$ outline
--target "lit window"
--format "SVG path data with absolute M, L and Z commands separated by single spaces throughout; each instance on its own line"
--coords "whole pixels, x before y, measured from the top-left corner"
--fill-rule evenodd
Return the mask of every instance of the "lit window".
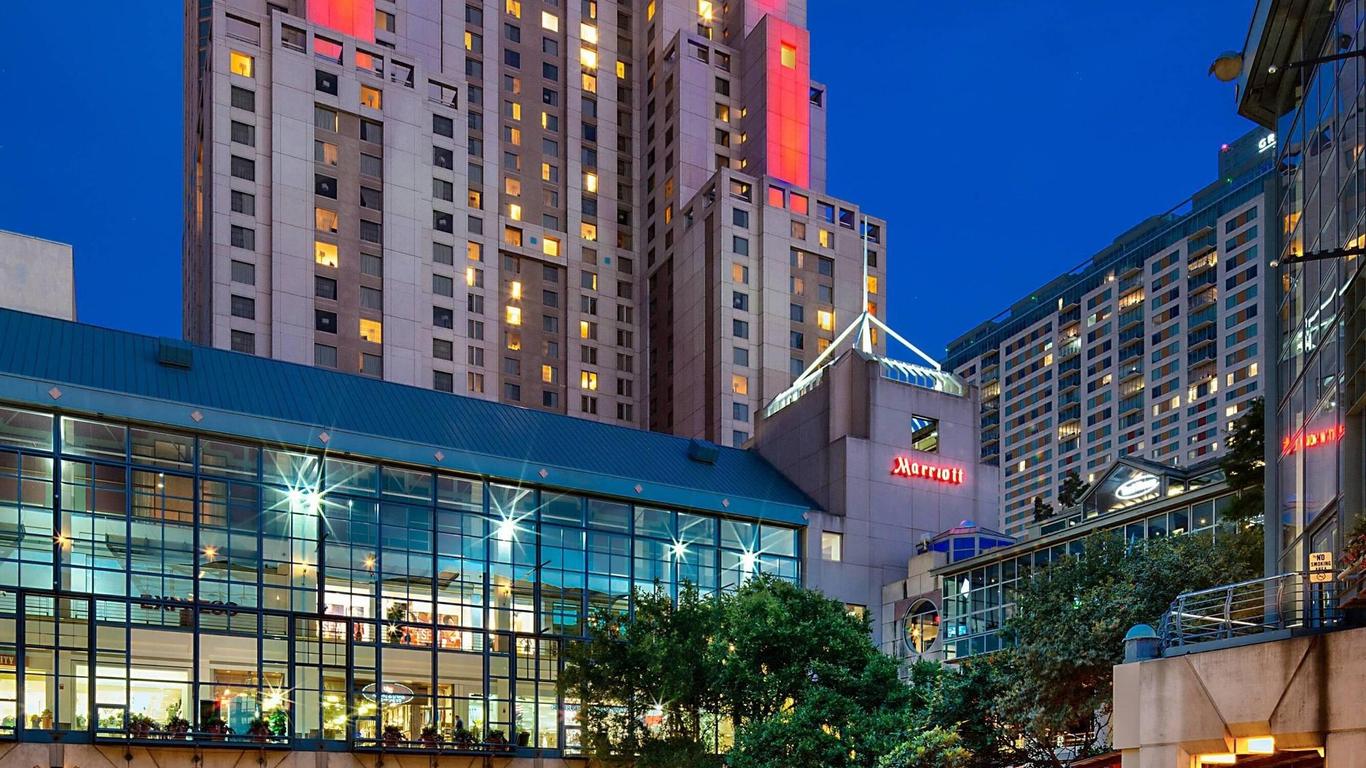
M 362 106 L 378 110 L 382 108 L 382 94 L 380 90 L 372 87 L 362 85 L 360 91 L 360 99 Z
M 818 236 L 819 244 L 823 247 L 829 248 L 833 247 L 833 232 L 822 229 L 818 231 Z
M 711 0 L 699 0 L 698 5 L 698 12 L 701 19 L 706 22 L 712 22 L 714 19 L 714 8 Z
M 617 60 L 615 66 L 616 75 L 620 79 L 627 79 L 627 63 L 621 60 Z
M 513 306 L 506 306 L 506 321 L 509 325 L 520 326 L 521 324 L 521 308 Z
M 362 340 L 377 344 L 382 342 L 382 325 L 380 321 L 365 319 L 359 320 L 359 332 Z
M 337 233 L 339 217 L 337 212 L 322 208 L 315 208 L 315 226 L 318 231 L 333 233 Z
M 542 365 L 542 382 L 548 384 L 555 384 L 555 373 L 556 369 L 550 365 Z
M 656 10 L 656 0 L 650 0 L 647 6 L 647 21 L 653 20 Z
M 581 371 L 581 388 L 595 391 L 598 387 L 598 373 L 591 371 Z
M 741 395 L 747 395 L 748 391 L 748 377 L 738 374 L 732 374 L 732 389 L 733 393 Z
M 522 118 L 522 105 L 517 102 L 508 102 L 509 112 L 510 117 L 514 120 L 520 121 Z
M 337 245 L 319 241 L 315 241 L 315 262 L 319 265 L 336 268 L 338 265 L 338 250 Z
M 521 132 L 519 128 L 509 126 L 507 129 L 508 142 L 514 146 L 520 146 L 522 142 L 521 139 Z
M 591 325 L 589 321 L 581 320 L 579 324 L 580 328 L 580 337 L 585 339 L 590 337 L 591 329 Z
M 230 51 L 230 71 L 235 74 L 250 78 L 254 77 L 254 57 L 237 51 Z
M 587 241 L 597 241 L 597 229 L 596 225 L 585 222 L 581 224 L 581 238 Z
M 541 21 L 543 28 L 555 32 L 559 32 L 559 18 L 555 15 L 544 10 L 541 15 Z
M 473 287 L 476 283 L 477 277 L 477 270 L 472 266 L 466 268 L 466 280 L 467 286 Z
M 554 238 L 544 237 L 542 243 L 542 248 L 544 255 L 551 257 L 558 257 L 560 254 L 560 241 Z
M 791 69 L 796 69 L 796 48 L 791 44 L 785 42 L 781 44 L 780 58 L 782 66 Z
M 520 205 L 515 203 L 510 203 L 508 206 L 508 214 L 509 218 L 515 221 L 520 221 L 522 217 L 522 209 Z
M 842 544 L 843 534 L 836 532 L 823 531 L 821 537 L 821 556 L 823 560 L 833 562 L 838 562 L 842 561 Z
M 828 331 L 832 331 L 834 326 L 834 312 L 827 310 L 819 310 L 817 313 L 817 325 L 823 330 Z
M 510 295 L 513 300 L 520 300 L 522 297 L 522 282 L 514 280 L 510 282 Z
M 594 94 L 597 93 L 597 84 L 596 75 L 591 72 L 585 71 L 582 75 L 582 90 L 586 93 Z
M 867 289 L 870 294 L 877 294 L 879 286 L 877 277 L 870 274 L 867 278 Z
M 506 349 L 513 351 L 519 351 L 521 348 L 521 340 L 520 333 L 515 331 L 508 331 L 506 334 Z
M 598 191 L 598 178 L 597 174 L 590 172 L 584 172 L 584 188 L 586 192 L 595 193 Z
M 464 32 L 464 46 L 467 51 L 472 51 L 474 47 L 474 34 L 468 30 Z
M 584 43 L 596 45 L 598 42 L 598 31 L 595 26 L 585 23 L 581 23 L 580 30 L 580 36 Z
M 517 18 L 521 18 L 521 4 L 520 0 L 506 0 L 505 7 L 507 14 Z
M 522 230 L 514 227 L 504 227 L 504 242 L 510 245 L 520 247 L 522 244 L 522 238 L 523 234 Z
M 781 208 L 785 207 L 785 199 L 784 190 L 778 187 L 770 186 L 768 190 L 768 205 Z

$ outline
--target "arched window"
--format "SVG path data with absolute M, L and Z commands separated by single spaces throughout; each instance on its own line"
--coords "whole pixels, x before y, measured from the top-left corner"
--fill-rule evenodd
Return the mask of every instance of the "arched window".
M 904 641 L 907 649 L 917 655 L 922 654 L 932 647 L 938 638 L 940 618 L 937 607 L 930 600 L 921 600 L 914 604 L 906 614 L 904 620 Z

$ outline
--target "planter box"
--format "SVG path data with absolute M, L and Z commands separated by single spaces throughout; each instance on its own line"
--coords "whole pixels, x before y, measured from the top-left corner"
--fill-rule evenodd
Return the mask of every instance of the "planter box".
M 1341 572 L 1338 577 L 1339 578 L 1338 595 L 1339 606 L 1344 609 L 1366 607 L 1366 564 L 1358 564 Z

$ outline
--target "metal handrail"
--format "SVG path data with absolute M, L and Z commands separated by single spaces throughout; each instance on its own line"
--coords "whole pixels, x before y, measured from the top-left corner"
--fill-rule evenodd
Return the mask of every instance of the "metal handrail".
M 1290 630 L 1312 631 L 1336 626 L 1343 619 L 1331 583 L 1313 584 L 1305 573 L 1293 572 L 1183 593 L 1173 600 L 1160 622 L 1159 633 L 1164 648 L 1181 648 L 1211 642 L 1223 642 Z

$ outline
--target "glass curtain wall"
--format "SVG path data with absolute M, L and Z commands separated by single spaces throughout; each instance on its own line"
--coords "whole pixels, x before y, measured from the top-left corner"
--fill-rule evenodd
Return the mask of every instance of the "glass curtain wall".
M 594 611 L 629 612 L 634 588 L 676 594 L 684 582 L 715 595 L 763 572 L 798 581 L 797 529 L 570 494 L 563 491 L 259 445 L 0 407 L 0 737 L 86 739 L 125 738 L 239 740 L 298 745 L 344 742 L 357 746 L 472 747 L 486 743 L 551 750 L 572 749 L 577 739 L 572 707 L 556 697 L 563 641 L 582 636 Z

